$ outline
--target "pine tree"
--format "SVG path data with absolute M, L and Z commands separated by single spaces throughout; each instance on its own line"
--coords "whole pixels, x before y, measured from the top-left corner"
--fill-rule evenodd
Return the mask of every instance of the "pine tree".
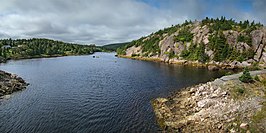
M 240 81 L 245 83 L 249 83 L 253 82 L 253 79 L 250 74 L 248 68 L 245 68 L 243 72 L 243 73 L 239 78 Z

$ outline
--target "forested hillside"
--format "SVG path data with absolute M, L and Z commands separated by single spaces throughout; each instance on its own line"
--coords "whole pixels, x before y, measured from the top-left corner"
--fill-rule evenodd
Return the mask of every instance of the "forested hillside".
M 18 40 L 6 39 L 0 40 L 0 49 L 1 47 L 0 54 L 0 62 L 4 62 L 4 60 L 9 59 L 33 58 L 42 57 L 60 56 L 73 55 L 78 55 L 91 54 L 97 51 L 101 51 L 101 48 L 97 47 L 94 45 L 83 45 L 67 43 L 60 41 L 51 40 L 47 39 L 39 39 L 33 38 L 35 39 L 16 39 Z
M 128 42 L 124 42 L 126 43 L 119 43 L 109 44 L 102 46 L 104 48 L 108 50 L 115 51 L 117 51 L 115 50 L 121 47 L 123 47 L 128 44 L 130 43 Z
M 183 62 L 190 61 L 198 62 L 207 64 L 218 65 L 222 64 L 223 66 L 232 67 L 248 66 L 259 63 L 265 66 L 266 60 L 265 44 L 266 40 L 266 30 L 262 24 L 248 21 L 249 20 L 237 22 L 232 19 L 227 19 L 223 17 L 215 19 L 208 17 L 201 21 L 185 21 L 185 23 L 172 26 L 151 34 L 150 35 L 131 42 L 127 45 L 121 48 L 117 49 L 117 53 L 121 56 L 128 57 L 158 59 L 165 62 L 173 63 L 183 61 Z

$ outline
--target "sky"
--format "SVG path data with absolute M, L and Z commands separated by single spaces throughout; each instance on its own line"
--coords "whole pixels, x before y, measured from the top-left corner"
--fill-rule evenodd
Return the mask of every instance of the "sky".
M 0 0 L 0 39 L 7 38 L 17 39 L 18 38 L 46 38 L 64 41 L 73 43 L 102 45 L 106 44 L 131 41 L 147 35 L 158 30 L 174 25 L 182 23 L 186 20 L 200 20 L 206 17 L 215 18 L 222 16 L 226 16 L 226 18 L 232 18 L 237 21 L 249 20 L 262 23 L 262 24 L 266 25 L 266 0 Z

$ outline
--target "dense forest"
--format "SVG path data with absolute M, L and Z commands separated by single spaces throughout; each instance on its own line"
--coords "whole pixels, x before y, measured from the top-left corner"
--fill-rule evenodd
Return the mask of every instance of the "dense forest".
M 6 60 L 7 59 L 18 59 L 29 58 L 48 57 L 59 56 L 76 55 L 80 55 L 91 54 L 98 51 L 102 51 L 102 47 L 97 47 L 94 45 L 82 45 L 78 44 L 66 43 L 65 42 L 46 39 L 42 39 L 34 38 L 32 39 L 18 39 L 14 40 L 10 39 L 4 39 L 0 40 L 0 49 L 1 47 L 0 54 L 0 62 L 2 62 Z
M 123 43 L 117 43 L 109 44 L 102 46 L 104 49 L 112 51 L 116 51 L 117 49 L 126 45 L 130 43 L 129 42 L 125 42 Z
M 252 46 L 252 31 L 258 30 L 263 28 L 263 25 L 259 23 L 251 22 L 248 20 L 238 22 L 232 19 L 227 19 L 223 16 L 215 19 L 207 17 L 201 21 L 186 21 L 182 24 L 174 25 L 168 28 L 163 29 L 151 34 L 150 35 L 131 42 L 127 45 L 116 50 L 119 55 L 126 55 L 127 49 L 133 46 L 137 47 L 141 46 L 141 51 L 133 51 L 133 54 L 126 56 L 131 56 L 150 57 L 157 56 L 161 57 L 166 56 L 170 58 L 184 59 L 189 60 L 197 60 L 201 62 L 214 61 L 220 62 L 223 61 L 232 61 L 236 60 L 241 62 L 249 59 L 253 59 L 256 51 Z M 205 43 L 203 43 L 205 37 L 209 40 Z M 168 38 L 168 42 L 173 42 L 170 44 L 166 43 Z M 211 51 L 209 55 L 205 52 Z M 167 45 L 167 47 L 163 47 Z

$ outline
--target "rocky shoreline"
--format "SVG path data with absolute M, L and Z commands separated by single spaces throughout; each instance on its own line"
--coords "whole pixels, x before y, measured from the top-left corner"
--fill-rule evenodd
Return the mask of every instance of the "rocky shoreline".
M 165 60 L 161 58 L 155 57 L 143 57 L 135 56 L 135 57 L 123 55 L 118 55 L 118 57 L 133 59 L 138 60 L 150 61 L 161 62 L 172 64 L 185 65 L 187 65 L 197 67 L 204 67 L 209 69 L 207 70 L 225 70 L 223 69 L 229 70 L 233 70 L 242 69 L 246 67 L 248 67 L 252 69 L 256 69 L 260 68 L 264 69 L 264 65 L 261 65 L 261 67 L 258 63 L 257 65 L 251 64 L 255 62 L 254 60 L 247 61 L 241 62 L 236 61 L 232 62 L 216 62 L 212 61 L 210 62 L 202 63 L 198 61 L 193 61 L 185 60 L 175 59 Z
M 25 89 L 26 89 L 26 88 L 29 84 L 25 82 L 22 78 L 14 74 L 8 73 L 1 70 L 0 71 L 0 99 L 6 98 L 7 100 L 13 92 L 19 91 Z
M 174 93 L 173 95 L 166 98 L 158 98 L 152 101 L 153 106 L 157 121 L 163 131 L 170 132 L 233 132 L 266 132 L 266 70 L 261 70 L 259 71 L 254 71 L 250 72 L 253 77 L 256 77 L 253 83 L 243 83 L 239 81 L 239 77 L 242 73 L 222 77 L 211 82 L 201 84 L 191 87 L 185 88 Z

